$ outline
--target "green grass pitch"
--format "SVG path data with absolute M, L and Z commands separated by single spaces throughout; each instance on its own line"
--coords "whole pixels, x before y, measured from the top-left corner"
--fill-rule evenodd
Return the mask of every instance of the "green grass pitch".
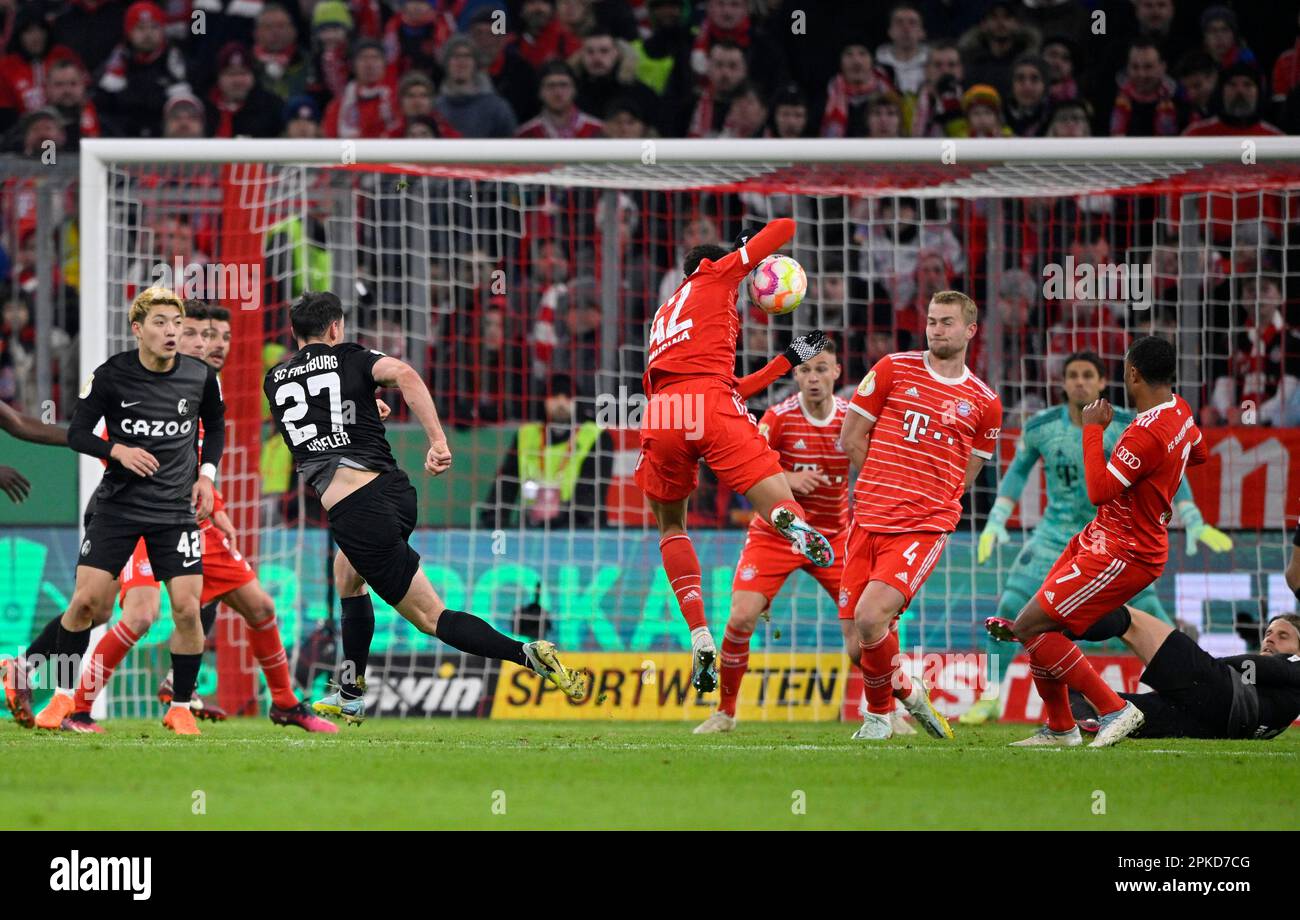
M 954 743 L 921 736 L 872 745 L 851 741 L 852 724 L 743 724 L 729 735 L 693 736 L 687 723 L 619 723 L 374 720 L 331 736 L 310 736 L 253 718 L 205 726 L 201 738 L 177 738 L 153 721 L 111 721 L 104 736 L 39 733 L 0 723 L 0 826 L 9 829 L 99 828 L 142 829 L 476 828 L 481 829 L 595 828 L 954 829 L 1300 829 L 1300 730 L 1270 742 L 1131 741 L 1109 750 L 1012 750 L 1005 744 L 1028 734 L 1027 726 L 959 727 Z

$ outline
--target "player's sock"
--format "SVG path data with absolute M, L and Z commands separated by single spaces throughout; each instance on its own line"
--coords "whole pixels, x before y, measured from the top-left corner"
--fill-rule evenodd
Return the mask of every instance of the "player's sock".
M 896 668 L 894 663 L 898 647 L 897 640 L 892 632 L 886 632 L 885 636 L 873 644 L 860 643 L 861 655 L 860 660 L 868 712 L 878 714 L 888 715 L 895 709 L 893 681 Z
M 1131 626 L 1131 615 L 1126 605 L 1115 609 L 1099 619 L 1078 638 L 1086 641 L 1097 642 L 1102 642 L 1122 636 Z
M 1123 708 L 1125 704 L 1098 674 L 1077 646 L 1061 633 L 1047 632 L 1034 638 L 1024 646 L 1033 664 L 1046 671 L 1049 676 L 1084 694 L 1102 716 Z M 1065 707 L 1068 713 L 1068 694 L 1065 694 Z M 1068 724 L 1074 724 L 1071 716 Z
M 802 506 L 792 498 L 791 499 L 782 501 L 773 506 L 769 516 L 768 523 L 772 523 L 778 511 L 782 509 L 789 509 L 799 521 L 806 521 L 806 513 Z
M 659 544 L 664 568 L 676 597 L 683 616 L 691 629 L 708 628 L 701 586 L 701 567 L 690 538 L 685 534 L 677 534 L 661 540 Z
M 201 626 L 205 637 L 210 635 L 217 618 L 218 613 L 219 601 L 215 601 L 205 606 L 201 607 L 200 614 Z
M 57 615 L 48 621 L 41 631 L 28 647 L 23 656 L 28 663 L 29 668 L 40 661 L 47 660 L 55 651 L 61 616 Z
M 55 654 L 54 683 L 58 690 L 71 694 L 76 686 L 80 669 L 80 663 L 88 649 L 91 627 L 75 632 L 67 630 L 60 621 L 57 630 L 54 654 Z
M 96 698 L 112 677 L 113 672 L 141 637 L 120 620 L 101 639 L 92 652 L 77 687 L 74 698 L 76 712 L 89 713 Z
M 508 661 L 528 667 L 528 660 L 523 650 L 524 644 L 497 631 L 487 622 L 469 613 L 449 609 L 445 609 L 439 616 L 436 632 L 437 638 L 456 649 L 477 656 Z
M 173 706 L 180 705 L 189 706 L 196 686 L 202 657 L 202 653 L 186 654 L 171 652 L 171 661 L 173 673 Z
M 364 691 L 358 686 L 358 681 L 363 680 L 368 666 L 368 657 L 374 630 L 374 614 L 371 596 L 368 591 L 359 596 L 341 598 L 341 636 L 345 668 L 351 663 L 350 680 L 339 680 L 343 699 L 356 699 L 364 696 Z
M 275 706 L 282 709 L 293 709 L 299 702 L 293 688 L 285 651 L 278 628 L 277 618 L 273 615 L 258 623 L 250 625 L 249 634 L 252 650 L 263 672 Z
M 1031 664 L 1030 669 L 1032 678 L 1038 693 L 1043 702 L 1048 727 L 1058 733 L 1068 731 L 1077 723 L 1073 716 L 1068 698 L 1068 688 L 1065 683 L 1051 676 L 1047 670 Z
M 750 644 L 752 633 L 740 633 L 728 627 L 725 631 L 720 652 L 720 691 L 719 710 L 730 716 L 735 716 L 736 703 L 742 681 L 748 665 Z

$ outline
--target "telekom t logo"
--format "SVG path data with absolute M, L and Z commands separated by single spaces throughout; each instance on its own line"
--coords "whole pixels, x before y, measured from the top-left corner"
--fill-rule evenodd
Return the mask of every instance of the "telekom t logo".
M 919 443 L 919 436 L 924 436 L 927 432 L 931 419 L 929 415 L 915 410 L 905 410 L 904 425 L 906 432 L 904 440 L 913 443 Z

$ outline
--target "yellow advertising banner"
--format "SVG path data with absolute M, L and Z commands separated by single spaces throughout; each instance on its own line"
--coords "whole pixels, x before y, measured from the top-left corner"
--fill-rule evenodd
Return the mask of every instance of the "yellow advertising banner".
M 675 720 L 703 720 L 717 707 L 717 690 L 702 697 L 690 686 L 691 655 L 677 652 L 619 653 L 591 652 L 565 655 L 565 665 L 586 673 L 588 693 L 580 703 L 569 700 L 555 686 L 527 668 L 505 663 L 496 687 L 491 716 L 496 719 Z M 753 653 L 741 687 L 736 714 L 742 722 L 833 721 L 839 720 L 850 665 L 844 655 L 808 653 Z

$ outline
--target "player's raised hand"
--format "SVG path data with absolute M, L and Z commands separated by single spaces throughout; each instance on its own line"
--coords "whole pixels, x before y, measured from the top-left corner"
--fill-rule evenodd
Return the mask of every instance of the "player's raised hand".
M 144 477 L 152 476 L 159 469 L 159 464 L 156 458 L 149 452 L 141 448 L 130 447 L 122 444 L 115 444 L 111 450 L 111 457 L 119 462 L 122 466 L 139 476 Z
M 212 512 L 214 501 L 214 487 L 212 482 L 206 475 L 200 475 L 192 488 L 191 499 L 191 504 L 195 511 L 196 521 L 201 522 L 207 519 Z
M 1082 421 L 1083 425 L 1098 424 L 1104 428 L 1108 426 L 1113 418 L 1113 410 L 1110 404 L 1106 399 L 1102 398 L 1094 401 L 1084 408 L 1082 414 Z
M 16 469 L 6 466 L 0 466 L 0 490 L 4 491 L 14 503 L 22 503 L 30 492 L 30 482 Z
M 426 455 L 425 470 L 433 476 L 440 475 L 451 467 L 452 457 L 450 450 L 445 442 L 440 442 L 431 445 Z
M 819 486 L 831 486 L 831 479 L 819 470 L 798 470 L 785 474 L 793 493 L 800 495 L 805 495 L 810 493 Z
M 827 338 L 822 330 L 814 330 L 806 334 L 792 340 L 784 353 L 793 368 L 811 359 L 822 352 L 827 347 Z
M 377 398 L 376 401 L 376 406 L 380 421 L 383 422 L 390 416 L 391 410 L 385 401 Z

